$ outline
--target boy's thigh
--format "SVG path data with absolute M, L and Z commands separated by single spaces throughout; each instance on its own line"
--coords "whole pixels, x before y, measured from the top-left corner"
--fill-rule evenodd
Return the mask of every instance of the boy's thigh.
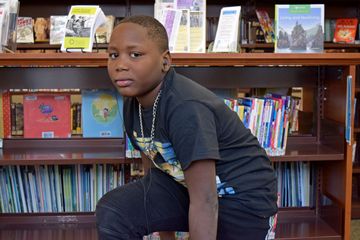
M 150 169 L 147 175 L 140 179 L 139 181 L 133 182 L 117 188 L 109 192 L 102 197 L 98 204 L 97 209 L 102 209 L 101 213 L 106 212 L 111 212 L 112 220 L 108 219 L 107 227 L 113 228 L 125 226 L 132 229 L 136 229 L 145 235 L 152 232 L 159 231 L 164 231 L 181 230 L 186 231 L 188 227 L 188 216 L 189 200 L 186 188 L 175 181 L 168 175 L 157 169 Z M 102 223 L 97 223 L 101 225 Z
M 261 218 L 251 214 L 242 211 L 240 204 L 233 200 L 219 198 L 219 209 L 218 232 L 217 240 L 264 240 L 266 236 L 269 229 L 269 218 Z

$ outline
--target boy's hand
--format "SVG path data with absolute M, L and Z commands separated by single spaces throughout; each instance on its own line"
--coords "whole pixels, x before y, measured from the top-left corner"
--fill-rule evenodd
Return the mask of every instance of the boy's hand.
M 184 171 L 185 179 L 189 193 L 190 200 L 189 215 L 189 229 L 191 240 L 205 239 L 210 240 L 215 240 L 217 232 L 218 212 L 218 199 L 216 183 L 215 160 L 196 160 Z

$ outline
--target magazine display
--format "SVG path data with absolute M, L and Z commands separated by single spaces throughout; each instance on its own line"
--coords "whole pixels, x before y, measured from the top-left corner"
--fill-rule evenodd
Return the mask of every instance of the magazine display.
M 238 52 L 239 32 L 240 18 L 241 8 L 239 5 L 234 7 L 225 7 L 221 9 L 219 21 L 214 43 L 213 52 Z
M 92 50 L 94 37 L 96 29 L 102 24 L 106 22 L 106 17 L 100 7 L 95 5 L 75 5 L 77 6 L 72 6 L 68 15 L 65 32 L 65 36 L 61 47 L 61 51 L 67 51 L 80 52 L 78 51 L 91 52 Z
M 275 53 L 316 53 L 323 52 L 324 46 L 324 4 L 312 4 L 308 5 L 304 4 L 300 5 L 281 5 L 275 5 L 275 31 L 276 35 L 275 48 Z
M 155 18 L 159 20 L 165 26 L 169 39 L 169 46 L 170 52 L 195 52 L 202 53 L 206 51 L 206 0 L 156 0 L 154 7 Z

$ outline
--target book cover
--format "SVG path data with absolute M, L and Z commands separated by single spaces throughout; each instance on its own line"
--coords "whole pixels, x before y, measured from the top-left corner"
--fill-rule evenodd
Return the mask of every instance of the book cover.
M 50 26 L 50 19 L 48 18 L 39 17 L 35 18 L 34 26 L 35 42 L 49 42 Z
M 79 51 L 92 52 L 93 43 L 95 32 L 98 27 L 105 22 L 106 18 L 103 12 L 99 6 L 95 5 L 76 5 L 72 6 L 68 15 L 67 20 L 65 31 L 65 36 L 61 48 L 62 51 L 68 51 L 81 52 Z
M 221 9 L 218 26 L 216 33 L 215 39 L 214 41 L 213 52 L 238 52 L 239 32 L 240 19 L 241 7 L 239 6 L 235 6 L 233 7 L 224 7 Z
M 275 44 L 275 53 L 316 53 L 323 52 L 324 46 L 324 4 L 312 4 L 290 5 L 281 4 L 279 5 L 275 5 L 275 31 L 276 35 Z
M 17 43 L 34 43 L 34 36 L 33 23 L 33 19 L 30 17 L 18 17 L 17 22 Z
M 24 95 L 24 138 L 66 138 L 71 136 L 70 115 L 70 95 L 47 95 L 36 94 L 32 95 Z
M 112 32 L 114 27 L 115 17 L 112 15 L 107 15 L 106 18 L 106 22 L 97 28 L 95 35 L 97 43 L 109 43 Z
M 256 14 L 260 24 L 262 30 L 263 30 L 265 42 L 268 43 L 273 43 L 275 40 L 275 33 L 273 27 L 272 21 L 269 16 L 267 11 L 262 9 L 256 9 Z
M 116 92 L 112 90 L 84 90 L 82 93 L 82 106 L 81 110 L 83 131 L 83 137 L 114 137 L 123 138 L 123 128 L 122 115 L 123 101 L 121 96 Z
M 355 41 L 356 34 L 358 23 L 358 19 L 356 18 L 339 18 L 341 19 L 336 19 L 334 36 L 333 41 L 333 42 L 338 43 L 354 43 Z
M 63 41 L 65 33 L 65 29 L 67 20 L 67 16 L 63 16 L 59 15 L 61 16 L 50 16 L 50 44 L 52 45 L 61 44 Z

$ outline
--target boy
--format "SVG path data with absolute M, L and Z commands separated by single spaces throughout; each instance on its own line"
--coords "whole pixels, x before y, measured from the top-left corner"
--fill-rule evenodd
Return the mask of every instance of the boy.
M 154 18 L 146 16 L 134 16 L 123 19 L 114 30 L 109 43 L 108 73 L 115 87 L 125 97 L 124 106 L 125 129 L 135 147 L 142 152 L 142 158 L 145 169 L 149 169 L 147 175 L 137 182 L 127 184 L 108 193 L 99 201 L 96 211 L 98 230 L 100 239 L 139 239 L 152 232 L 189 231 L 191 240 L 237 239 L 265 239 L 270 228 L 271 217 L 277 212 L 276 199 L 276 177 L 265 152 L 259 145 L 258 141 L 225 104 L 210 91 L 179 74 L 171 66 L 171 58 L 168 48 L 168 41 L 165 28 Z

